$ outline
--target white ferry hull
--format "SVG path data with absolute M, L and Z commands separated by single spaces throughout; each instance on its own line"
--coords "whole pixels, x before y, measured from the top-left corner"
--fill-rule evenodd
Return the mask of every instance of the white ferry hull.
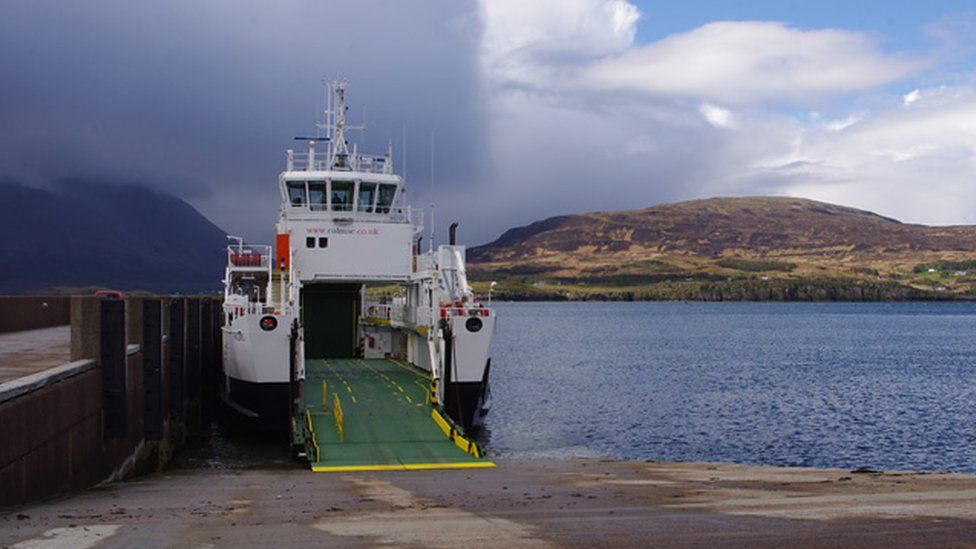
M 469 433 L 473 433 L 480 429 L 490 408 L 490 391 L 489 382 L 490 368 L 489 347 L 494 328 L 495 316 L 481 316 L 476 309 L 475 314 L 467 316 L 456 316 L 444 321 L 445 333 L 444 371 L 443 378 L 444 382 L 442 394 L 443 404 L 446 412 Z
M 289 401 L 290 384 L 289 373 L 289 324 L 285 315 L 265 315 L 249 314 L 233 318 L 224 331 L 224 378 L 221 387 L 222 400 L 236 415 L 270 429 L 288 429 L 290 416 Z M 261 327 L 261 320 L 269 316 L 275 319 L 275 327 L 269 330 Z

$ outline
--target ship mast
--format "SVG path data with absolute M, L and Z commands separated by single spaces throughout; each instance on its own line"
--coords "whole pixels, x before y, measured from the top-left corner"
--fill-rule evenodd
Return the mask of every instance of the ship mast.
M 327 169 L 336 170 L 351 170 L 348 142 L 344 136 L 344 130 L 365 130 L 365 125 L 353 126 L 346 125 L 346 116 L 345 93 L 347 86 L 347 80 L 326 81 L 322 83 L 326 90 L 325 122 L 316 124 L 317 129 L 325 131 L 325 139 L 328 144 L 327 153 Z

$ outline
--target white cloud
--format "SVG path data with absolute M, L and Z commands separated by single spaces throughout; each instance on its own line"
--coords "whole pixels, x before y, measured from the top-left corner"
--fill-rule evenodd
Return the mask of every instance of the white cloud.
M 723 104 L 750 104 L 766 102 L 796 102 L 827 95 L 857 92 L 895 81 L 927 65 L 923 59 L 887 54 L 878 47 L 875 37 L 867 33 L 835 29 L 800 30 L 778 22 L 754 21 L 719 21 L 645 45 L 635 45 L 634 39 L 640 14 L 636 6 L 621 0 L 482 0 L 480 13 L 483 21 L 482 63 L 489 85 L 526 87 L 549 92 L 627 92 L 667 98 L 691 98 Z
M 829 132 L 838 132 L 846 129 L 861 121 L 865 117 L 866 113 L 864 112 L 856 112 L 858 113 L 853 113 L 844 118 L 835 120 L 828 121 L 823 127 Z
M 731 111 L 709 103 L 702 103 L 699 108 L 699 111 L 706 121 L 712 125 L 719 128 L 735 128 L 735 122 Z
M 752 138 L 774 142 L 788 140 L 795 144 L 788 149 L 739 159 L 739 165 L 730 166 L 729 176 L 711 183 L 709 190 L 721 194 L 746 192 L 750 189 L 761 188 L 772 193 L 795 195 L 869 209 L 907 221 L 937 224 L 974 222 L 976 201 L 976 94 L 957 91 L 941 102 L 919 103 L 912 109 L 890 109 L 872 114 L 839 133 L 817 125 L 786 127 L 771 133 L 767 129 L 749 128 Z M 921 96 L 939 91 L 922 89 Z
M 495 0 L 481 2 L 480 9 L 483 26 L 481 53 L 484 70 L 493 84 L 546 84 L 552 68 L 567 64 L 571 65 L 626 51 L 633 42 L 640 13 L 634 5 L 621 0 L 598 1 L 590 0 L 536 0 L 530 1 Z
M 880 50 L 872 37 L 865 33 L 834 29 L 804 31 L 776 22 L 749 21 L 737 22 L 728 21 L 708 24 L 685 33 L 672 35 L 651 44 L 632 48 L 615 56 L 609 56 L 583 69 L 580 78 L 585 85 L 604 90 L 623 90 L 661 96 L 689 97 L 726 103 L 797 102 L 825 95 L 857 92 L 895 81 L 923 67 L 923 60 L 886 54 Z
M 920 99 L 920 89 L 916 89 L 903 96 L 903 105 L 908 106 L 914 103 Z

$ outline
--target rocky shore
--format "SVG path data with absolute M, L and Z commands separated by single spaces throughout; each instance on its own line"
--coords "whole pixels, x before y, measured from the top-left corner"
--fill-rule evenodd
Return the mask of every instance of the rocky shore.
M 955 301 L 976 299 L 976 296 L 917 288 L 891 281 L 867 281 L 860 279 L 818 278 L 804 279 L 762 279 L 742 280 L 692 280 L 659 282 L 642 285 L 596 285 L 585 283 L 534 284 L 502 282 L 495 288 L 494 298 L 506 301 L 807 301 L 840 301 L 863 302 L 900 301 Z

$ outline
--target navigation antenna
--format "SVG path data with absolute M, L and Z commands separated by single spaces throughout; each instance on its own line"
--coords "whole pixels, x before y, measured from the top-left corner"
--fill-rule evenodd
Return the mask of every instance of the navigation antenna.
M 344 136 L 344 130 L 365 130 L 365 125 L 353 126 L 346 125 L 346 113 L 348 109 L 345 105 L 345 94 L 348 82 L 344 79 L 333 81 L 323 80 L 323 85 L 326 89 L 326 108 L 324 112 L 325 120 L 323 124 L 316 124 L 318 130 L 324 130 L 328 145 L 326 158 L 328 169 L 343 170 L 350 169 L 348 142 Z
M 431 231 L 430 232 L 429 250 L 432 254 L 435 235 L 435 221 L 434 217 L 435 205 L 433 201 L 435 196 L 434 191 L 434 134 L 431 130 L 430 139 L 430 184 L 431 200 L 430 209 L 431 213 L 430 218 Z

